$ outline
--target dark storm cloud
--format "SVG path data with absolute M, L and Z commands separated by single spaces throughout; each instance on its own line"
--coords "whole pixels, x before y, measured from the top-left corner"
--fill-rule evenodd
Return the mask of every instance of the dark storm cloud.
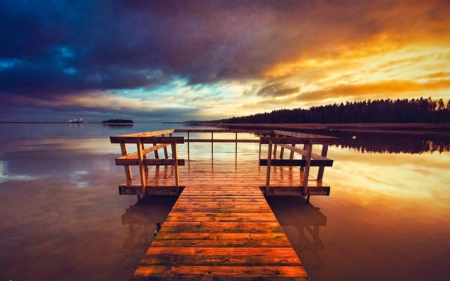
M 43 106 L 61 96 L 73 97 L 87 93 L 107 92 L 114 89 L 155 88 L 177 79 L 182 79 L 192 85 L 228 81 L 239 81 L 256 80 L 263 84 L 275 77 L 289 77 L 300 72 L 297 62 L 308 59 L 325 61 L 347 56 L 365 58 L 376 52 L 383 53 L 415 43 L 427 44 L 431 42 L 448 43 L 448 23 L 449 1 L 416 1 L 413 5 L 407 1 L 301 1 L 231 0 L 223 1 L 197 0 L 193 1 L 115 0 L 12 0 L 0 2 L 0 93 L 3 99 L 19 95 L 23 101 L 31 97 L 42 100 L 31 105 Z M 260 90 L 259 97 L 288 95 L 299 90 L 296 86 L 272 85 Z M 372 43 L 378 48 L 370 48 Z
M 280 36 L 269 26 L 277 21 L 277 13 L 294 5 L 292 0 L 275 5 L 265 1 L 33 1 L 18 0 L 0 3 L 0 36 L 2 40 L 0 47 L 0 92 L 18 93 L 31 96 L 61 94 L 86 90 L 126 89 L 147 86 L 158 86 L 175 77 L 185 78 L 192 84 L 205 83 L 231 79 L 243 79 L 257 76 L 278 57 L 276 50 L 281 48 Z M 4 67 L 7 60 L 18 60 L 17 64 Z M 64 55 L 63 50 L 69 51 L 70 56 Z M 158 72 L 159 76 L 155 77 L 150 73 Z

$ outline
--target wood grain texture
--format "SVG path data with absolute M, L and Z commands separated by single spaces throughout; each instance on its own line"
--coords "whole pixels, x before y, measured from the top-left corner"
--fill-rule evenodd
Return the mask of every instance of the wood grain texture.
M 258 186 L 237 185 L 227 186 L 209 183 L 204 185 L 187 185 L 163 224 L 160 232 L 152 243 L 134 274 L 132 280 L 309 280 L 308 276 L 299 259 Z

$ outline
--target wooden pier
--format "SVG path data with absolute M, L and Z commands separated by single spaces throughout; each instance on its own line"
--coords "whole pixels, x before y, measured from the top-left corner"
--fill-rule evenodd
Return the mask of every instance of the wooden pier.
M 116 164 L 124 166 L 127 181 L 119 187 L 119 195 L 180 195 L 163 226 L 135 272 L 131 280 L 309 280 L 306 272 L 269 206 L 264 196 L 289 195 L 306 197 L 308 201 L 311 195 L 330 195 L 330 187 L 322 182 L 325 167 L 334 163 L 326 157 L 328 145 L 336 142 L 337 138 L 280 131 L 177 130 L 169 130 L 111 137 L 111 142 L 121 144 L 122 156 L 116 159 Z M 221 135 L 233 133 L 235 138 L 214 138 L 214 134 Z M 136 152 L 128 153 L 126 144 L 136 144 Z M 310 167 L 318 167 L 317 177 L 310 177 Z M 134 179 L 132 175 L 132 166 L 138 167 L 139 177 Z M 321 145 L 320 154 L 313 154 L 312 145 Z M 204 143 L 211 143 L 211 152 L 205 152 Z M 251 138 L 240 139 L 237 134 L 245 134 Z M 213 144 L 228 144 L 226 150 Z M 303 149 L 296 148 L 297 144 L 303 144 Z M 203 136 L 200 138 L 191 138 L 195 134 Z M 201 145 L 200 153 L 195 143 Z M 245 148 L 238 150 L 238 143 Z M 290 154 L 285 158 L 284 151 Z M 184 149 L 177 149 L 184 144 Z

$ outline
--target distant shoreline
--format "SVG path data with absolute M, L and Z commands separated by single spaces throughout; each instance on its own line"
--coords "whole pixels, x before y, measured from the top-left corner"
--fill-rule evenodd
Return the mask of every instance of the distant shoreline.
M 236 124 L 228 123 L 186 122 L 185 125 L 211 126 L 235 128 L 260 128 L 306 130 L 330 130 L 341 131 L 364 132 L 391 133 L 414 133 L 418 134 L 429 133 L 450 133 L 450 124 L 446 123 L 305 123 L 301 124 L 289 123 L 248 123 Z

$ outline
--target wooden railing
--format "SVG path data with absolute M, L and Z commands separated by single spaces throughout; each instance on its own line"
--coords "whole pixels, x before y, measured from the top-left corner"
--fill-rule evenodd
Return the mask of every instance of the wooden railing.
M 214 143 L 235 143 L 235 150 L 236 156 L 238 143 L 259 143 L 259 166 L 267 166 L 266 178 L 264 188 L 266 196 L 271 195 L 270 190 L 278 186 L 271 186 L 271 167 L 281 166 L 300 167 L 301 186 L 291 186 L 290 192 L 294 190 L 300 190 L 302 196 L 306 196 L 309 202 L 309 195 L 329 195 L 330 188 L 322 185 L 322 181 L 325 167 L 333 166 L 333 160 L 327 158 L 328 146 L 337 143 L 339 138 L 319 135 L 299 133 L 277 130 L 223 130 L 201 129 L 177 129 L 124 135 L 110 137 L 112 143 L 119 143 L 121 148 L 122 156 L 115 159 L 116 165 L 123 165 L 127 182 L 119 188 L 120 194 L 130 194 L 145 195 L 150 191 L 146 187 L 168 188 L 176 188 L 176 195 L 181 193 L 179 167 L 185 165 L 185 159 L 179 159 L 177 145 L 187 143 L 188 162 L 190 158 L 190 143 L 211 143 L 211 159 L 214 159 Z M 148 186 L 148 166 L 161 166 L 173 166 L 175 181 L 174 186 Z M 319 167 L 315 185 L 308 186 L 311 167 Z M 133 180 L 130 166 L 139 166 L 140 184 Z M 238 138 L 239 133 L 252 133 L 260 138 L 244 139 Z M 236 134 L 234 138 L 214 138 L 214 134 L 220 133 Z M 268 145 L 267 159 L 261 159 L 261 145 Z M 211 138 L 192 138 L 192 133 L 209 133 Z M 128 153 L 126 144 L 136 144 L 136 152 Z M 322 146 L 320 155 L 312 152 L 314 144 Z M 284 152 L 290 150 L 289 159 L 284 159 Z M 147 155 L 154 152 L 154 159 L 149 159 Z M 302 159 L 294 159 L 295 154 L 300 155 Z M 278 145 L 280 149 L 279 156 L 277 152 Z M 185 136 L 174 136 L 174 134 L 180 134 Z M 169 146 L 171 150 L 171 156 L 168 152 Z M 164 156 L 160 158 L 160 151 Z M 170 192 L 161 194 L 174 194 Z M 140 192 L 135 191 L 140 187 Z M 280 190 L 286 186 L 280 186 Z M 299 147 L 300 143 L 303 147 Z
M 173 137 L 174 130 L 166 130 L 164 131 L 158 131 L 142 133 L 114 136 L 110 136 L 111 143 L 119 143 L 121 148 L 122 156 L 115 159 L 116 165 L 123 165 L 127 182 L 129 182 L 133 179 L 130 166 L 134 165 L 139 166 L 139 172 L 141 187 L 141 195 L 146 195 L 147 178 L 148 166 L 161 165 L 169 165 L 174 166 L 175 174 L 175 186 L 179 191 L 180 185 L 178 165 L 184 165 L 185 163 L 184 159 L 178 159 L 177 144 L 181 144 L 185 142 L 183 137 Z M 128 153 L 127 151 L 126 144 L 137 144 L 137 151 L 133 153 Z M 163 149 L 165 158 L 160 160 L 158 150 Z M 152 152 L 154 153 L 155 159 L 147 159 L 147 154 Z M 172 154 L 170 160 L 167 148 L 170 145 Z M 145 148 L 145 144 L 152 144 L 150 148 Z
M 313 191 L 308 191 L 308 183 L 310 171 L 310 167 L 315 166 L 319 167 L 317 178 L 318 183 L 322 182 L 325 166 L 333 166 L 333 160 L 326 158 L 329 144 L 334 144 L 338 142 L 338 138 L 319 135 L 299 133 L 276 130 L 273 131 L 273 136 L 261 138 L 260 143 L 263 144 L 268 144 L 268 150 L 267 159 L 260 159 L 260 166 L 267 166 L 266 181 L 265 190 L 267 196 L 270 190 L 270 184 L 271 166 L 300 166 L 303 173 L 302 190 L 302 195 L 307 197 L 307 201 L 311 195 L 329 195 L 329 188 L 320 187 L 319 183 Z M 313 144 L 322 145 L 322 150 L 321 155 L 319 155 L 312 153 Z M 290 155 L 289 160 L 283 159 L 284 149 L 290 150 Z M 276 159 L 277 146 L 281 146 L 279 159 Z M 303 159 L 294 160 L 294 153 L 300 154 Z M 303 144 L 303 150 L 295 147 L 298 144 Z

